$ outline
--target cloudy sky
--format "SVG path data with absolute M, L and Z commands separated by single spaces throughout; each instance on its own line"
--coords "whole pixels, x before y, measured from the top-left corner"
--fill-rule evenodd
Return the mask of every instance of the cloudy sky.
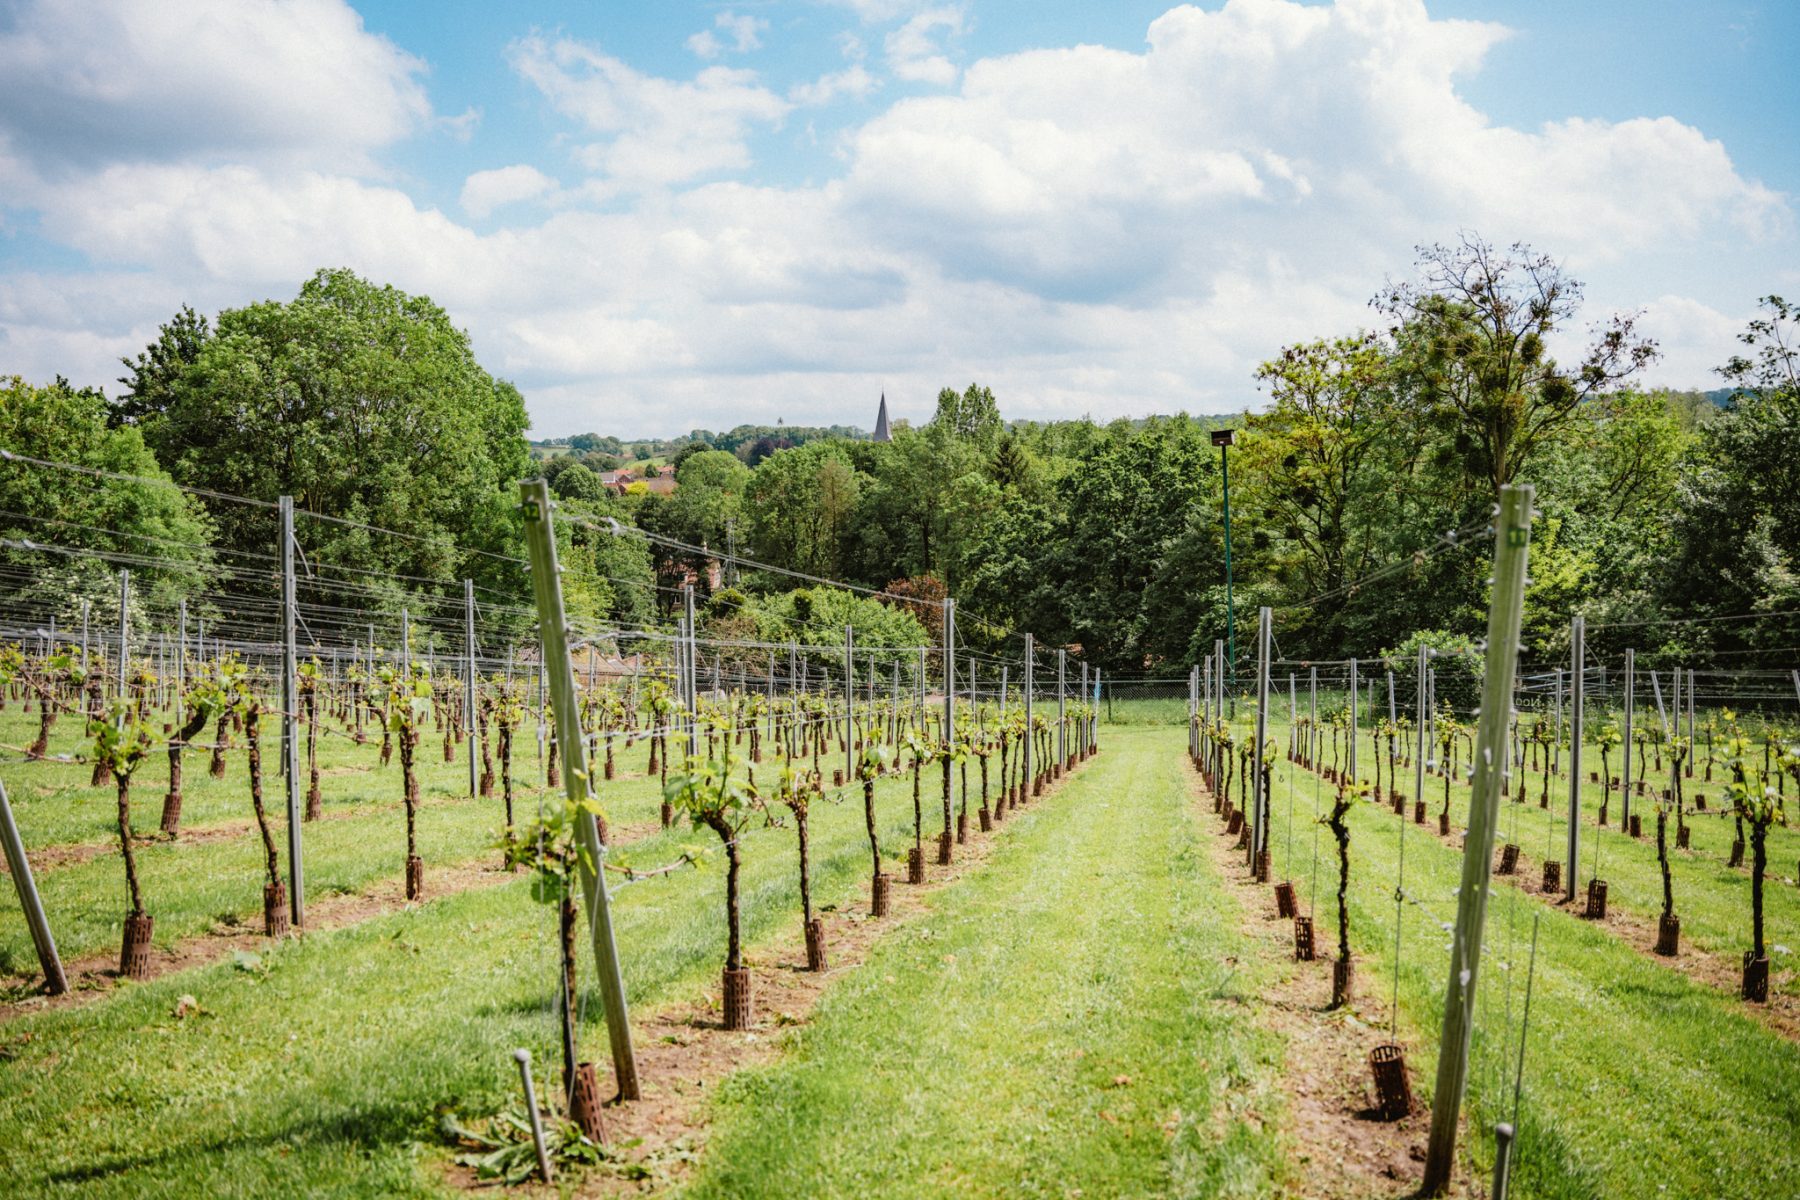
M 1637 309 L 1665 349 L 1651 382 L 1706 387 L 1762 294 L 1800 292 L 1800 143 L 1792 136 L 1800 3 L 1684 0 L 1215 0 L 1179 8 L 1126 0 L 789 0 L 719 4 L 450 0 L 0 0 L 0 373 L 105 385 L 182 302 L 207 311 L 291 294 L 318 267 L 337 264 L 436 299 L 470 332 L 484 364 L 524 389 L 537 433 L 663 434 L 761 421 L 869 423 L 883 389 L 898 416 L 925 417 L 940 386 L 988 382 L 1013 418 L 1224 411 L 1258 403 L 1253 367 L 1286 341 L 1357 330 L 1383 278 L 1407 276 L 1416 244 L 1472 232 L 1554 253 L 1588 284 L 1588 316 Z

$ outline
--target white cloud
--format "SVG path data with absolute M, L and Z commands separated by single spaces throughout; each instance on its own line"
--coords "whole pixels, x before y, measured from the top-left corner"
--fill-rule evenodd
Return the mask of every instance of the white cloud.
M 1746 295 L 1744 309 L 1736 314 L 1726 314 L 1690 297 L 1665 294 L 1644 305 L 1638 329 L 1657 341 L 1662 355 L 1646 374 L 1645 382 L 1652 385 L 1709 389 L 1725 385 L 1717 370 L 1738 347 L 1735 339 L 1755 316 L 1754 297 Z
M 948 86 L 956 81 L 958 69 L 943 53 L 938 39 L 940 35 L 953 38 L 964 31 L 964 13 L 961 8 L 940 7 L 927 9 L 909 18 L 901 27 L 887 35 L 884 45 L 890 70 L 901 80 Z
M 796 85 L 788 92 L 788 99 L 798 106 L 815 107 L 829 104 L 843 97 L 864 99 L 878 87 L 876 79 L 859 63 L 842 70 L 828 73 L 811 82 Z
M 527 163 L 473 173 L 466 180 L 460 193 L 460 205 L 469 215 L 478 219 L 484 218 L 503 206 L 542 196 L 555 190 L 555 180 Z
M 622 187 L 663 186 L 749 166 L 751 159 L 746 141 L 755 127 L 778 125 L 792 105 L 758 83 L 755 72 L 714 66 L 703 69 L 692 81 L 676 81 L 647 75 L 592 47 L 566 38 L 551 43 L 533 35 L 513 44 L 508 53 L 514 68 L 549 99 L 554 108 L 608 139 L 585 146 L 578 156 L 581 163 Z
M 1651 381 L 1707 386 L 1759 293 L 1779 288 L 1796 255 L 1791 209 L 1699 130 L 1665 117 L 1507 128 L 1469 104 L 1456 88 L 1507 31 L 1482 23 L 1430 20 L 1418 0 L 1232 0 L 1218 11 L 1177 8 L 1156 21 L 1137 52 L 1084 45 L 973 60 L 945 92 L 904 97 L 842 135 L 842 173 L 817 185 L 767 186 L 750 181 L 752 141 L 800 107 L 874 92 L 857 58 L 780 96 L 751 72 L 710 65 L 690 79 L 658 79 L 579 41 L 528 38 L 511 46 L 509 60 L 567 122 L 573 156 L 598 174 L 563 190 L 528 161 L 467 177 L 460 212 L 501 223 L 487 234 L 419 201 L 365 159 L 429 120 L 403 104 L 349 136 L 270 135 L 238 154 L 221 137 L 191 139 L 159 156 L 45 159 L 38 143 L 0 143 L 0 186 L 45 239 L 88 258 L 89 272 L 0 272 L 0 359 L 11 368 L 111 385 L 117 365 L 184 301 L 209 310 L 289 294 L 320 265 L 340 265 L 434 298 L 471 332 L 484 363 L 521 383 L 540 431 L 654 433 L 772 419 L 871 421 L 873 396 L 884 384 L 898 415 L 926 416 L 938 386 L 978 379 L 993 385 L 1011 416 L 1227 409 L 1257 402 L 1251 370 L 1286 341 L 1348 331 L 1373 320 L 1365 303 L 1386 275 L 1407 276 L 1414 245 L 1473 229 L 1500 243 L 1522 238 L 1563 259 L 1589 284 L 1589 316 L 1636 306 L 1666 352 Z M 164 104 L 227 103 L 197 71 Z M 959 26 L 922 26 L 933 58 Z M 41 49 L 80 58 L 78 35 Z M 915 4 L 885 20 L 951 10 Z
M 25 0 L 0 27 L 0 134 L 41 170 L 52 172 L 125 159 L 208 158 L 341 165 L 366 164 L 368 154 L 422 128 L 431 109 L 419 79 L 424 64 L 366 28 L 344 0 L 188 0 L 178 4 L 147 4 L 132 0 Z
M 726 11 L 716 15 L 713 29 L 703 30 L 691 36 L 686 42 L 687 47 L 700 58 L 710 60 L 729 50 L 741 54 L 761 47 L 761 33 L 768 29 L 768 20 L 748 15 L 741 15 Z M 714 30 L 725 35 L 723 40 Z

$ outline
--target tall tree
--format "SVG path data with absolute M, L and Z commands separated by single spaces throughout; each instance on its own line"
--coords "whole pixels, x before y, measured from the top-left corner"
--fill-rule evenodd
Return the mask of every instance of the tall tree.
M 399 539 L 349 526 L 309 523 L 304 549 L 316 561 L 446 581 L 468 576 L 517 591 L 518 574 L 488 554 L 515 550 L 519 534 L 511 485 L 526 469 L 525 411 L 518 391 L 480 368 L 466 335 L 431 300 L 370 283 L 342 269 L 320 271 L 288 302 L 265 302 L 222 313 L 195 357 L 167 380 L 166 402 L 141 420 L 145 439 L 177 481 L 266 501 L 291 493 L 300 510 L 399 531 Z M 273 515 L 267 508 L 208 502 L 227 545 L 268 552 L 277 541 Z M 371 580 L 366 585 L 399 597 L 400 582 Z
M 1800 605 L 1800 311 L 1774 295 L 1763 300 L 1763 311 L 1739 337 L 1747 351 L 1734 356 L 1720 371 L 1734 390 L 1723 411 L 1704 427 L 1684 477 L 1684 499 L 1671 528 L 1674 551 L 1663 574 L 1662 600 L 1677 613 L 1691 616 L 1769 612 L 1777 615 Z M 1793 645 L 1800 623 L 1784 615 L 1763 620 L 1700 625 L 1681 630 L 1686 649 L 1758 652 L 1759 647 Z
M 1394 438 L 1400 423 L 1392 401 L 1392 360 L 1386 347 L 1372 334 L 1290 346 L 1258 369 L 1256 377 L 1270 388 L 1271 408 L 1246 418 L 1247 436 L 1240 451 L 1250 504 L 1283 539 L 1290 554 L 1292 581 L 1303 596 L 1335 591 L 1370 565 L 1385 507 L 1379 500 L 1392 489 L 1393 478 L 1380 471 L 1379 441 Z
M 138 600 L 161 607 L 191 593 L 209 579 L 211 525 L 203 508 L 171 483 L 135 428 L 109 427 L 107 402 L 98 391 L 71 388 L 64 379 L 39 388 L 14 377 L 0 379 L 0 446 L 16 454 L 111 473 L 102 477 L 0 459 L 0 537 L 20 543 L 28 541 L 91 554 L 0 548 L 6 590 L 42 619 L 55 614 L 66 629 L 85 597 L 101 619 L 116 619 L 118 555 L 133 569 Z
M 1419 248 L 1417 281 L 1388 286 L 1373 304 L 1390 319 L 1408 371 L 1413 397 L 1430 421 L 1453 427 L 1454 446 L 1468 474 L 1485 482 L 1493 495 L 1519 477 L 1544 445 L 1576 417 L 1583 402 L 1623 383 L 1656 357 L 1655 342 L 1638 335 L 1632 315 L 1614 315 L 1601 325 L 1574 368 L 1564 369 L 1549 355 L 1549 339 L 1572 324 L 1580 308 L 1583 288 L 1553 259 L 1518 243 L 1503 251 L 1472 235 L 1464 235 L 1455 246 L 1433 245 Z
M 137 423 L 166 411 L 174 399 L 174 385 L 198 359 L 212 332 L 207 317 L 185 305 L 170 321 L 160 326 L 157 340 L 132 359 L 120 359 L 129 374 L 117 380 L 125 389 L 113 405 L 112 418 L 114 423 Z

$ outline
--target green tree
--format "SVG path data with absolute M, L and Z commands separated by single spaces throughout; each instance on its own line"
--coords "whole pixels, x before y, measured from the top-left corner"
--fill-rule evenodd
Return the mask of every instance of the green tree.
M 1417 281 L 1388 287 L 1374 303 L 1391 320 L 1409 378 L 1410 394 L 1427 421 L 1452 428 L 1453 445 L 1469 475 L 1486 483 L 1491 495 L 1521 476 L 1537 452 L 1577 416 L 1583 401 L 1617 387 L 1656 357 L 1655 343 L 1638 335 L 1633 315 L 1614 315 L 1602 325 L 1574 368 L 1565 370 L 1550 356 L 1548 343 L 1576 320 L 1583 288 L 1553 259 L 1519 243 L 1503 250 L 1466 234 L 1455 246 L 1433 245 L 1419 248 Z
M 198 359 L 212 332 L 207 318 L 185 305 L 170 321 L 160 326 L 157 339 L 135 358 L 120 360 L 129 373 L 117 381 L 126 388 L 113 405 L 112 419 L 116 423 L 136 423 L 166 411 L 174 399 L 174 385 Z
M 135 428 L 108 426 L 109 406 L 98 391 L 72 389 L 64 379 L 40 388 L 13 377 L 0 379 L 0 447 L 19 455 L 159 482 L 85 474 L 0 459 L 0 537 L 93 552 L 90 556 L 0 547 L 0 558 L 10 566 L 8 591 L 44 616 L 55 615 L 67 629 L 86 598 L 98 619 L 117 620 L 118 563 L 102 556 L 128 556 L 138 601 L 163 608 L 198 589 L 210 576 L 212 527 L 202 506 L 172 484 Z
M 841 443 L 826 441 L 777 452 L 759 463 L 745 494 L 751 546 L 755 557 L 773 565 L 825 577 L 841 577 L 845 571 L 846 542 L 852 531 L 864 481 Z
M 996 400 L 990 388 L 972 382 L 961 394 L 948 387 L 940 391 L 934 416 L 929 426 L 953 438 L 974 443 L 985 449 L 993 445 L 1000 435 L 1002 424 Z
M 308 522 L 300 536 L 310 561 L 449 581 L 470 576 L 497 588 L 520 589 L 517 571 L 480 552 L 515 553 L 520 541 L 512 485 L 526 470 L 525 411 L 517 389 L 493 378 L 476 362 L 469 340 L 431 300 L 373 284 L 341 269 L 319 271 L 291 302 L 264 302 L 220 314 L 212 335 L 168 383 L 166 404 L 141 420 L 144 438 L 177 481 L 265 501 L 290 493 L 300 510 L 399 531 L 398 538 L 343 525 Z M 277 540 L 273 513 L 266 508 L 208 501 L 226 545 L 269 553 Z M 398 600 L 400 583 L 375 579 L 363 585 Z
M 1248 433 L 1237 456 L 1248 485 L 1242 492 L 1269 528 L 1283 536 L 1288 580 L 1303 596 L 1337 591 L 1352 577 L 1368 570 L 1383 541 L 1380 530 L 1391 515 L 1393 475 L 1381 470 L 1380 441 L 1394 438 L 1398 415 L 1392 405 L 1392 363 L 1387 349 L 1372 334 L 1290 346 L 1258 369 L 1256 377 L 1270 388 L 1272 407 L 1245 420 Z
M 1734 390 L 1724 409 L 1702 429 L 1684 472 L 1682 500 L 1671 527 L 1672 552 L 1661 578 L 1660 600 L 1674 615 L 1703 616 L 1766 611 L 1779 614 L 1800 605 L 1800 348 L 1800 312 L 1775 295 L 1763 300 L 1764 312 L 1740 335 L 1747 352 L 1734 356 L 1721 371 Z M 1778 615 L 1758 622 L 1723 622 L 1684 629 L 1690 651 L 1759 651 L 1760 647 L 1789 645 L 1800 632 L 1800 622 Z

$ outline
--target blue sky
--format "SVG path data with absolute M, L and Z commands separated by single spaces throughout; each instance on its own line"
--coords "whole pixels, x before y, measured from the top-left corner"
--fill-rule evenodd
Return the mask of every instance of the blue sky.
M 1556 254 L 1587 286 L 1587 317 L 1634 309 L 1665 351 L 1646 382 L 1705 387 L 1763 293 L 1800 291 L 1800 151 L 1791 135 L 1800 4 L 1516 0 L 1213 0 L 1200 4 L 852 0 L 644 5 L 202 0 L 167 7 L 111 0 L 0 0 L 0 372 L 104 384 L 182 302 L 210 311 L 292 293 L 315 268 L 338 264 L 438 299 L 470 333 L 485 365 L 522 386 L 538 433 L 661 434 L 754 421 L 867 423 L 883 389 L 899 416 L 925 417 L 939 386 L 991 383 L 1010 417 L 1233 410 L 1258 403 L 1253 368 L 1289 341 L 1356 330 L 1384 279 L 1407 277 L 1414 245 L 1471 232 Z

